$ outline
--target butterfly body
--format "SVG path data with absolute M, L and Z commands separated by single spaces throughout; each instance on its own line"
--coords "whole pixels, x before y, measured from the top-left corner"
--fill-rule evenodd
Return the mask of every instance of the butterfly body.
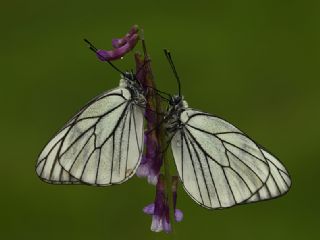
M 133 100 L 135 104 L 139 105 L 144 108 L 146 101 L 144 94 L 144 90 L 141 85 L 136 79 L 134 75 L 130 73 L 125 73 L 124 77 L 121 79 L 120 80 L 119 87 L 125 88 L 129 90 L 131 94 Z
M 169 107 L 168 105 L 167 113 L 164 117 L 165 121 L 165 128 L 168 133 L 175 133 L 180 127 L 181 129 L 181 115 L 184 110 L 188 108 L 188 104 L 187 103 L 182 97 L 178 95 L 174 95 L 169 101 Z

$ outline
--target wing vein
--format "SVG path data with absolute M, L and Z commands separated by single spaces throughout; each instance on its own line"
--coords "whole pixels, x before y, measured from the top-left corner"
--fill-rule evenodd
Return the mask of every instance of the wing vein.
M 132 112 L 131 111 L 129 118 L 129 123 L 128 138 L 127 153 L 126 157 L 126 161 L 125 174 L 125 178 L 127 175 L 127 166 L 128 162 L 129 146 L 131 144 L 129 144 L 131 133 L 131 123 L 132 125 L 131 120 L 131 116 Z
M 71 168 L 67 171 L 70 172 L 71 172 L 73 167 L 74 167 L 75 162 L 79 159 L 78 158 L 82 152 L 83 150 L 91 139 L 93 137 L 94 137 L 93 133 L 90 137 L 88 137 L 87 141 L 85 143 L 82 147 L 79 152 L 76 156 L 70 167 Z
M 255 175 L 261 182 L 262 183 L 266 182 L 268 180 L 264 181 L 263 181 L 257 173 L 247 164 L 245 162 L 232 152 L 228 150 L 229 153 L 231 154 L 241 162 L 255 174 Z
M 191 153 L 189 145 L 185 137 L 185 140 L 184 138 L 187 148 L 187 149 L 189 153 L 190 158 L 192 165 L 194 174 L 196 179 L 198 190 L 202 203 L 203 205 L 204 203 L 201 191 L 200 190 L 198 178 L 195 168 L 192 154 Z M 185 136 L 184 132 L 182 130 L 182 134 Z
M 212 203 L 212 201 L 211 196 L 210 196 L 208 187 L 204 172 L 202 164 L 200 160 L 200 158 L 197 151 L 194 146 L 191 140 L 189 139 L 191 138 L 188 138 L 192 148 L 193 148 L 193 150 L 196 156 L 196 160 L 197 159 L 200 166 L 201 171 L 202 175 L 205 185 L 207 193 L 210 203 Z
M 100 163 L 101 159 L 101 147 L 99 150 L 98 160 L 96 174 L 95 180 L 95 184 L 97 184 L 99 172 Z

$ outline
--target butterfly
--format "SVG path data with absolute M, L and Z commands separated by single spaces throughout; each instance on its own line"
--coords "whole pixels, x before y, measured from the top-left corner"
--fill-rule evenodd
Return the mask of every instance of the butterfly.
M 127 72 L 122 74 L 119 86 L 96 97 L 83 107 L 49 142 L 44 148 L 41 153 L 36 164 L 36 172 L 39 177 L 46 182 L 60 184 L 77 184 L 82 183 L 91 185 L 106 186 L 114 184 L 119 184 L 126 181 L 135 174 L 136 170 L 139 165 L 143 151 L 144 125 L 144 108 L 146 102 L 142 86 L 132 73 Z M 93 47 L 91 43 L 86 40 L 90 45 L 91 49 L 96 53 L 97 49 Z
M 144 112 L 143 108 L 145 101 L 142 91 L 136 82 L 126 76 L 123 76 L 118 87 L 112 90 L 103 93 L 92 100 L 75 115 L 53 138 L 44 148 L 39 157 L 36 166 L 36 172 L 40 178 L 47 182 L 54 183 L 78 183 L 80 182 L 92 185 L 100 185 L 104 186 L 114 184 L 119 184 L 129 179 L 135 172 L 139 164 L 143 150 L 143 132 Z
M 189 107 L 187 103 L 181 95 L 181 90 L 179 77 L 174 66 L 170 52 L 165 49 L 165 53 L 178 82 L 179 94 L 171 97 L 167 113 L 164 119 L 165 129 L 169 137 L 177 171 L 184 188 L 193 200 L 203 207 L 211 209 L 219 209 L 226 208 L 241 204 L 254 202 L 274 198 L 284 194 L 289 190 L 291 184 L 291 180 L 287 171 L 281 162 L 253 140 L 233 125 L 221 118 Z

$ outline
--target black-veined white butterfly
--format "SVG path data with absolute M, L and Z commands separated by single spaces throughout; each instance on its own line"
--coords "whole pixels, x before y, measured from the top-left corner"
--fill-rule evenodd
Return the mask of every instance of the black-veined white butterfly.
M 39 157 L 36 166 L 36 173 L 43 180 L 50 183 L 64 184 L 81 183 L 103 186 L 122 183 L 134 175 L 140 162 L 143 149 L 144 123 L 144 113 L 145 99 L 143 89 L 132 73 L 128 73 L 123 74 L 118 87 L 114 89 L 103 93 L 92 100 L 75 115 L 54 137 L 44 148 Z M 91 48 L 95 53 L 97 49 L 90 45 Z
M 119 87 L 103 93 L 92 100 L 76 114 L 46 146 L 40 154 L 36 167 L 36 171 L 39 177 L 47 182 L 54 183 L 77 183 L 81 182 L 93 185 L 108 185 L 121 183 L 129 179 L 135 172 L 140 162 L 143 149 L 143 126 L 144 112 L 143 108 L 145 101 L 142 91 L 135 81 L 126 76 L 122 76 Z
M 212 209 L 218 209 L 230 207 L 239 204 L 247 203 L 269 199 L 282 195 L 290 189 L 291 181 L 288 172 L 278 160 L 236 127 L 219 117 L 190 108 L 181 95 L 180 85 L 180 81 L 171 57 L 170 53 L 165 50 L 166 55 L 178 82 L 179 90 L 179 94 L 171 98 L 165 119 L 166 129 L 171 140 L 171 146 L 177 170 L 184 188 L 191 197 L 199 204 L 204 207 Z

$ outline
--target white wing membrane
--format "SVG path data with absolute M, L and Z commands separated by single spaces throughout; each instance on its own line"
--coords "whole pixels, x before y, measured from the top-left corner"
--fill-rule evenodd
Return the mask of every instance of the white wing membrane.
M 69 128 L 69 126 L 60 131 L 46 146 L 40 155 L 36 167 L 36 173 L 43 181 L 54 184 L 65 184 L 80 183 L 80 182 L 63 169 L 57 160 L 58 152 L 61 146 L 62 139 Z
M 60 131 L 56 134 L 54 138 L 50 140 L 50 141 L 41 152 L 36 165 L 36 172 L 40 179 L 46 182 L 54 184 L 77 184 L 81 183 L 79 180 L 71 176 L 68 172 L 63 169 L 58 161 L 58 153 L 61 147 L 62 141 L 65 137 L 66 134 L 75 120 L 84 109 L 102 96 L 107 93 L 103 93 L 102 95 L 98 96 L 81 109 Z
M 53 183 L 84 183 L 94 185 L 109 185 L 121 183 L 133 176 L 139 164 L 143 148 L 143 111 L 131 101 L 131 95 L 128 89 L 124 88 L 117 88 L 101 95 L 93 100 L 88 104 L 49 142 L 40 155 L 36 168 L 37 173 L 41 179 Z
M 185 189 L 192 198 L 202 206 L 213 209 L 231 207 L 231 206 L 245 202 L 262 188 L 266 182 L 270 174 L 270 168 L 265 156 L 256 143 L 231 124 L 217 117 L 191 109 L 188 109 L 181 113 L 180 119 L 183 127 L 175 133 L 171 142 L 172 149 L 178 172 Z
M 249 203 L 259 201 L 275 198 L 285 194 L 290 188 L 291 184 L 291 180 L 289 174 L 281 162 L 269 153 L 263 149 L 261 149 L 265 157 L 266 158 L 270 168 L 270 175 L 264 186 L 255 194 L 244 203 Z
M 95 185 L 105 185 L 118 184 L 123 182 L 130 178 L 134 173 L 139 164 L 142 152 L 143 124 L 143 113 L 141 109 L 129 101 L 131 98 L 130 92 L 126 89 L 121 89 L 121 94 L 109 94 L 106 98 L 101 98 L 86 109 L 77 119 L 69 130 L 62 144 L 59 154 L 59 161 L 62 167 L 73 176 L 83 182 Z M 112 104 L 108 104 L 110 97 Z M 106 102 L 101 105 L 101 101 Z

